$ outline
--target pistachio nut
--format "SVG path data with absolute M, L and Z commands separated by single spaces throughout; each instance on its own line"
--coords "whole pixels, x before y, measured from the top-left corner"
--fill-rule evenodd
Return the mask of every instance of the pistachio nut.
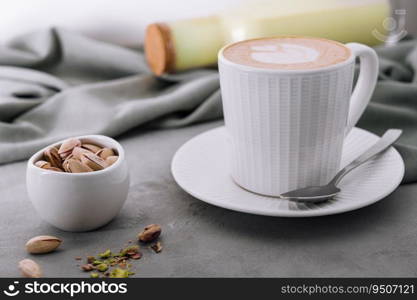
M 62 164 L 66 163 L 64 162 L 70 159 L 75 157 L 74 156 L 72 153 L 64 159 L 62 163 Z
M 64 159 L 62 163 L 62 167 L 65 172 L 67 172 L 65 166 L 67 164 L 68 160 L 73 159 L 75 159 L 74 155 L 71 153 L 69 156 Z M 80 160 L 79 158 L 78 160 Z
M 50 163 L 52 167 L 61 168 L 62 166 L 61 158 L 60 157 L 58 153 L 58 149 L 54 147 L 50 147 L 44 151 L 44 158 Z
M 66 158 L 68 159 L 70 157 L 74 157 L 78 159 L 79 161 L 81 158 L 81 154 L 84 153 L 92 153 L 92 152 L 88 150 L 81 147 L 75 147 L 72 152 L 71 155 Z
M 96 153 L 101 150 L 101 147 L 98 146 L 93 144 L 85 143 L 87 144 L 82 144 L 82 148 L 83 148 L 90 151 L 94 153 Z
M 50 163 L 46 161 L 41 160 L 36 162 L 35 161 L 35 166 L 38 166 L 36 167 L 47 169 L 52 167 Z
M 64 141 L 61 145 L 58 151 L 58 153 L 62 159 L 64 159 L 70 155 L 75 147 L 79 147 L 81 146 L 81 142 L 80 140 L 75 138 L 71 138 Z
M 64 168 L 66 172 L 73 173 L 81 173 L 90 172 L 94 171 L 91 168 L 84 164 L 80 161 L 74 158 L 67 160 L 64 164 Z
M 96 171 L 104 169 L 107 166 L 105 161 L 103 159 L 96 155 L 92 153 L 83 153 L 81 156 L 81 162 L 89 167 L 93 170 Z
M 115 156 L 115 154 L 113 150 L 109 148 L 103 148 L 97 152 L 96 151 L 96 155 L 97 155 L 103 159 L 105 160 L 106 159 L 110 156 Z
M 70 172 L 68 164 L 69 162 L 72 158 L 68 158 L 64 160 L 63 164 L 63 168 L 65 172 Z
M 151 224 L 147 226 L 144 229 L 138 236 L 139 241 L 144 242 L 151 242 L 157 239 L 160 235 L 162 230 L 161 231 L 161 226 L 157 224 Z
M 18 266 L 23 276 L 30 278 L 40 278 L 42 275 L 42 271 L 40 267 L 37 263 L 30 259 L 22 259 L 18 264 Z
M 26 244 L 26 251 L 32 254 L 41 254 L 48 253 L 53 251 L 61 244 L 62 240 L 56 237 L 43 235 L 44 236 L 37 236 L 30 239 Z
M 105 159 L 106 164 L 108 167 L 115 163 L 118 159 L 118 156 L 110 156 Z

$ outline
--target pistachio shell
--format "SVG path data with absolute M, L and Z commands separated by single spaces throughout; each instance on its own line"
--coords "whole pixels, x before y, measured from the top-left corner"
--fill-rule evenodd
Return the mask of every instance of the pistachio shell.
M 28 259 L 24 259 L 19 262 L 18 266 L 23 276 L 30 278 L 40 278 L 42 275 L 42 271 L 40 267 L 37 263 L 32 260 Z
M 85 264 L 81 266 L 81 269 L 84 271 L 88 272 L 93 270 L 96 268 L 91 264 Z
M 74 157 L 80 160 L 81 158 L 81 154 L 84 153 L 92 153 L 92 152 L 88 150 L 81 147 L 75 147 L 72 152 L 72 154 L 67 158 L 72 157 Z
M 96 153 L 101 150 L 101 147 L 97 146 L 98 145 L 91 144 L 85 143 L 87 144 L 82 144 L 82 148 L 83 148 L 90 151 L 94 153 Z
M 45 150 L 44 154 L 44 158 L 50 163 L 52 167 L 61 168 L 62 164 L 60 156 L 59 156 L 57 148 L 53 147 L 49 147 L 49 148 Z
M 151 248 L 156 252 L 154 253 L 159 253 L 161 252 L 163 248 L 161 243 L 158 241 L 157 243 L 151 246 Z
M 62 163 L 62 165 L 63 167 L 65 163 L 70 159 L 74 158 L 74 156 L 72 153 L 64 159 Z
M 81 162 L 85 165 L 89 167 L 95 171 L 104 169 L 107 166 L 105 161 L 103 159 L 96 155 L 91 153 L 83 153 L 81 156 Z
M 110 156 L 108 157 L 107 157 L 105 161 L 107 165 L 107 166 L 111 166 L 113 164 L 118 160 L 118 156 Z
M 65 161 L 64 166 L 65 171 L 67 172 L 74 173 L 79 173 L 90 172 L 94 171 L 91 168 L 84 164 L 80 161 L 74 158 L 73 158 Z
M 48 253 L 53 251 L 60 245 L 62 241 L 58 238 L 53 236 L 42 235 L 44 236 L 37 236 L 30 239 L 26 244 L 26 251 L 32 254 L 39 254 Z
M 41 160 L 36 162 L 35 161 L 35 166 L 39 167 L 40 168 L 44 168 L 46 169 L 52 167 L 50 163 L 46 161 Z
M 79 147 L 81 146 L 81 142 L 80 140 L 75 138 L 71 138 L 64 141 L 61 145 L 58 151 L 58 153 L 62 159 L 64 159 L 70 155 L 75 147 Z
M 96 155 L 97 155 L 103 159 L 105 160 L 106 159 L 110 156 L 115 156 L 115 154 L 113 150 L 109 148 L 103 148 L 97 152 Z
M 72 160 L 67 158 L 63 163 L 63 166 L 64 172 L 70 172 L 69 169 L 69 165 L 68 167 L 69 160 Z
M 151 224 L 147 226 L 144 229 L 138 236 L 139 241 L 144 242 L 150 242 L 156 240 L 160 235 L 162 231 L 161 226 L 157 224 Z

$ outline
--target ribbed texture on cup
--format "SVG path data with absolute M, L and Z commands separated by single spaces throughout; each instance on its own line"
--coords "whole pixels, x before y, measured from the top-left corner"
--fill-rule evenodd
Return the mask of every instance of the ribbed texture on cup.
M 231 136 L 231 174 L 235 181 L 244 188 L 261 194 L 277 195 L 290 190 L 307 186 L 325 184 L 334 176 L 339 167 L 352 86 L 353 70 L 353 63 L 331 70 L 303 75 L 270 73 L 258 71 L 243 71 L 234 66 L 219 63 L 223 104 L 226 126 Z

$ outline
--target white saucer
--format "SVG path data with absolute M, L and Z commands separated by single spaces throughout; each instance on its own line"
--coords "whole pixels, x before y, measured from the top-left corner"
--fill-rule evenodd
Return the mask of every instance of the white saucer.
M 332 200 L 319 204 L 300 204 L 287 200 L 255 194 L 239 187 L 232 179 L 229 172 L 227 133 L 225 127 L 220 127 L 201 134 L 188 141 L 176 152 L 171 165 L 173 175 L 177 183 L 187 192 L 198 199 L 217 206 L 241 212 L 262 215 L 286 217 L 303 217 L 320 216 L 340 213 L 357 209 L 374 203 L 384 198 L 397 188 L 404 176 L 404 163 L 398 152 L 392 147 L 383 154 L 352 171 L 339 184 L 342 192 Z M 365 130 L 354 128 L 346 138 L 343 151 L 342 167 L 350 162 L 377 140 L 377 136 Z

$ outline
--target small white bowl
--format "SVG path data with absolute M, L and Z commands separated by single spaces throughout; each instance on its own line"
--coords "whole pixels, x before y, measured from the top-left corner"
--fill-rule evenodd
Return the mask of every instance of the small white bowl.
M 121 145 L 113 139 L 102 135 L 90 135 L 77 137 L 82 141 L 114 149 L 118 152 L 119 158 L 114 164 L 103 170 L 84 173 L 69 173 L 46 170 L 35 166 L 35 162 L 41 159 L 45 150 L 50 147 L 60 145 L 64 140 L 48 146 L 34 154 L 28 161 L 26 179 L 28 194 L 37 212 L 43 220 L 60 229 L 67 231 L 86 231 L 95 229 L 104 225 L 113 219 L 119 212 L 127 197 L 129 186 L 129 174 L 124 151 Z

